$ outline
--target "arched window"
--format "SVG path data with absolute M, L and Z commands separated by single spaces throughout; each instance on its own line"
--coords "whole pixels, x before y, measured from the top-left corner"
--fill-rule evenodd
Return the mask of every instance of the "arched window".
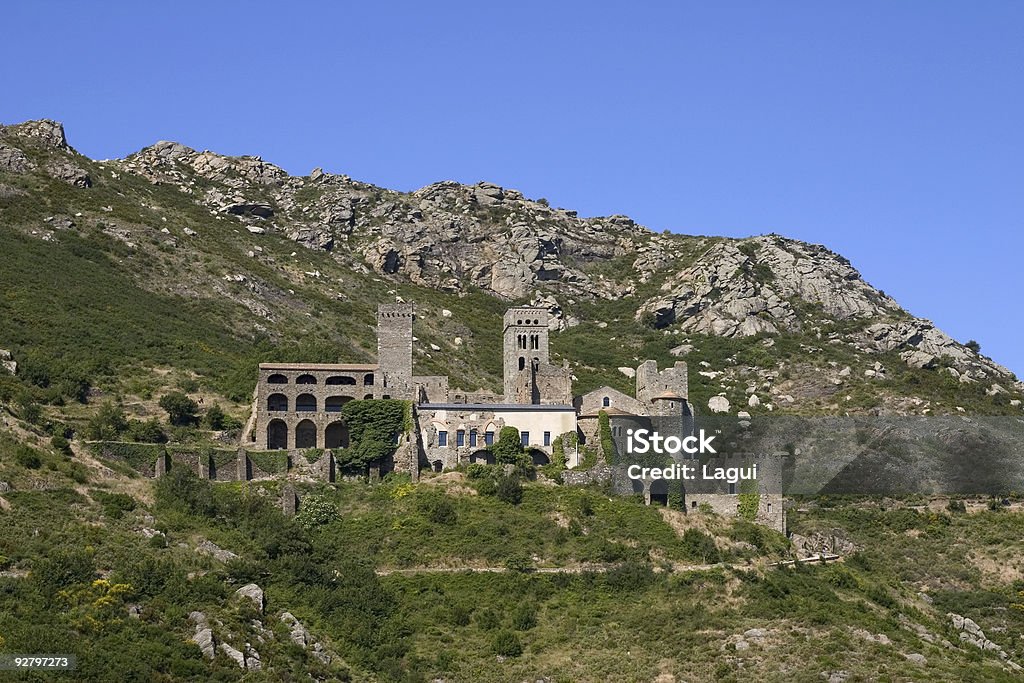
M 311 394 L 301 394 L 296 399 L 296 406 L 295 408 L 297 412 L 316 412 L 317 408 L 317 399 Z
M 267 401 L 267 410 L 271 412 L 286 412 L 288 409 L 288 399 L 284 394 L 276 393 L 268 396 Z
M 363 383 L 364 386 L 372 386 L 375 380 L 374 375 L 375 374 L 369 373 L 365 375 L 364 374 Z
M 602 406 L 605 407 L 609 407 L 610 405 L 610 397 L 606 396 L 602 398 Z
M 288 429 L 286 423 L 282 420 L 276 419 L 270 421 L 267 428 L 267 446 L 269 450 L 284 449 L 288 448 Z
M 325 401 L 325 412 L 334 413 L 341 412 L 345 404 L 353 399 L 352 397 L 338 396 L 330 396 Z
M 355 378 L 348 376 L 332 376 L 327 378 L 326 383 L 328 385 L 346 385 L 353 386 L 357 384 Z
M 282 374 L 276 373 L 271 375 L 267 379 L 267 383 L 272 384 L 288 384 L 288 378 Z
M 309 374 L 304 374 L 299 376 L 296 380 L 296 384 L 305 385 L 313 385 L 317 384 L 317 380 L 313 375 Z
M 339 421 L 329 424 L 325 431 L 325 448 L 347 448 L 349 445 L 349 435 L 347 427 L 344 422 Z
M 295 448 L 317 448 L 317 430 L 315 424 L 312 420 L 302 420 L 296 427 L 296 439 Z
M 525 359 L 524 357 L 520 357 L 518 367 L 519 365 L 519 370 L 524 370 L 525 368 Z

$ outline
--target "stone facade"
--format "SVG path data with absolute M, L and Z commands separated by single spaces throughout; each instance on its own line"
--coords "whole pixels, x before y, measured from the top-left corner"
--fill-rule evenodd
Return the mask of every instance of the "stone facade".
M 342 448 L 348 446 L 348 430 L 341 415 L 344 404 L 355 399 L 383 398 L 385 389 L 379 375 L 377 364 L 260 364 L 255 409 L 255 415 L 245 443 L 255 450 L 323 448 Z

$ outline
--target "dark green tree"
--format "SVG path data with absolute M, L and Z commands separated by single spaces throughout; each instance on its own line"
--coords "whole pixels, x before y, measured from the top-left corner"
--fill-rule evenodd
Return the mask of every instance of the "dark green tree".
M 505 426 L 500 430 L 498 441 L 491 449 L 494 455 L 496 462 L 500 464 L 518 464 L 525 454 L 519 430 L 513 426 Z
M 169 420 L 172 425 L 181 426 L 195 424 L 198 407 L 197 403 L 182 392 L 175 391 L 162 396 L 158 405 L 168 413 Z
M 85 430 L 86 438 L 93 440 L 117 440 L 128 428 L 128 422 L 122 407 L 108 401 L 102 405 L 95 415 L 88 421 Z

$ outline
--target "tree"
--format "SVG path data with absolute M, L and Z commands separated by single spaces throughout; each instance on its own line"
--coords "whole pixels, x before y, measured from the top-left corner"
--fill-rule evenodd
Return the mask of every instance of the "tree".
M 493 446 L 492 450 L 496 462 L 500 464 L 517 464 L 525 453 L 522 442 L 519 430 L 513 426 L 505 426 L 500 430 L 498 442 Z
M 171 424 L 179 426 L 195 424 L 198 407 L 197 403 L 182 392 L 175 391 L 167 394 L 162 397 L 159 402 L 159 406 L 167 412 Z
M 131 421 L 128 432 L 134 441 L 145 443 L 166 443 L 168 439 L 159 422 L 155 417 L 145 421 Z
M 226 417 L 224 412 L 218 404 L 212 404 L 207 410 L 204 419 L 206 425 L 209 429 L 217 431 L 224 429 L 225 417 Z
M 980 354 L 981 350 L 981 344 L 975 340 L 971 339 L 965 345 L 966 349 L 967 348 L 976 354 Z
M 351 446 L 337 453 L 338 460 L 344 468 L 354 471 L 364 471 L 369 464 L 378 461 L 394 452 L 397 444 L 396 437 L 409 428 L 407 421 L 409 405 L 406 401 L 388 399 L 384 400 L 355 400 L 347 402 L 341 412 L 349 430 Z
M 128 428 L 128 423 L 123 410 L 120 406 L 108 401 L 102 405 L 95 415 L 88 422 L 85 430 L 87 438 L 92 440 L 103 441 L 117 440 Z

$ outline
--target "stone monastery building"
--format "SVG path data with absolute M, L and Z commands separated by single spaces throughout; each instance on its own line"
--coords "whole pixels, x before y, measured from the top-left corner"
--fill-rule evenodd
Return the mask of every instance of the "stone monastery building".
M 341 411 L 346 402 L 356 399 L 399 399 L 412 401 L 415 429 L 401 438 L 393 463 L 382 463 L 381 473 L 391 470 L 405 471 L 415 478 L 422 467 L 440 471 L 468 462 L 494 463 L 490 448 L 504 426 L 514 426 L 537 465 L 549 463 L 556 439 L 576 432 L 581 443 L 598 442 L 598 412 L 606 411 L 616 437 L 626 425 L 635 426 L 654 416 L 689 415 L 686 363 L 659 371 L 656 362 L 649 359 L 637 368 L 635 398 L 606 386 L 574 398 L 569 364 L 552 365 L 549 354 L 549 310 L 530 307 L 511 307 L 503 317 L 503 395 L 450 388 L 448 376 L 414 376 L 412 363 L 414 308 L 408 304 L 391 304 L 378 307 L 378 362 L 374 364 L 260 364 L 254 411 L 242 443 L 256 450 L 326 448 L 333 449 L 348 447 L 349 435 Z M 569 469 L 579 465 L 578 451 L 572 446 L 565 448 Z

